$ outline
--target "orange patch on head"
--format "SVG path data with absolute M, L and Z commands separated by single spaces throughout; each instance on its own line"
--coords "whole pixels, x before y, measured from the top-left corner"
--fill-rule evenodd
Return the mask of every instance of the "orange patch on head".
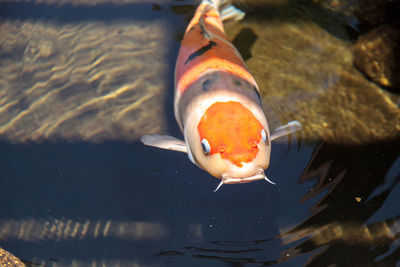
M 201 140 L 204 138 L 207 139 L 210 145 L 211 149 L 210 155 L 213 154 L 219 153 L 222 158 L 230 160 L 234 164 L 239 167 L 243 166 L 242 162 L 251 162 L 256 156 L 259 150 L 258 145 L 261 139 L 261 132 L 263 128 L 262 124 L 255 118 L 251 111 L 238 102 L 231 101 L 229 102 L 217 102 L 210 106 L 202 117 L 198 125 L 198 130 Z

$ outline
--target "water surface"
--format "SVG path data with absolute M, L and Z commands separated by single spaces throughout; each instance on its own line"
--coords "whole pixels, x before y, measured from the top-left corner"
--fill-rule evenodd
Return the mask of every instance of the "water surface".
M 352 16 L 340 9 L 326 9 L 327 1 L 312 5 L 306 1 L 260 1 L 259 11 L 249 9 L 245 21 L 226 23 L 226 31 L 242 54 L 260 86 L 266 111 L 273 128 L 295 118 L 303 123 L 303 132 L 273 143 L 271 164 L 266 173 L 276 186 L 261 181 L 247 184 L 223 186 L 217 193 L 212 193 L 219 181 L 191 164 L 185 154 L 146 147 L 137 139 L 143 134 L 160 133 L 181 136 L 172 115 L 173 71 L 180 40 L 195 7 L 192 1 L 82 1 L 50 1 L 1 1 L 0 6 L 0 70 L 0 201 L 0 246 L 33 266 L 177 266 L 331 266 L 395 266 L 400 260 L 399 238 L 400 234 L 399 182 L 400 178 L 400 112 L 393 95 L 371 83 L 353 67 L 351 39 L 342 25 Z M 326 21 L 317 16 L 322 9 L 325 13 Z

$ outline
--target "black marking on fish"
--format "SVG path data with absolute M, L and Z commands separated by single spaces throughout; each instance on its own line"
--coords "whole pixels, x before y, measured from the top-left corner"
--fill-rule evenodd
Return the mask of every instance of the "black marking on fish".
M 213 82 L 213 79 L 206 79 L 202 84 L 202 90 L 206 92 L 209 90 Z
M 239 80 L 235 79 L 233 81 L 234 85 L 239 86 L 241 85 L 241 82 Z
M 210 41 L 208 44 L 200 48 L 196 51 L 191 54 L 187 59 L 185 62 L 185 65 L 190 61 L 197 57 L 198 56 L 200 56 L 212 48 L 212 47 L 217 45 L 217 43 Z
M 259 99 L 260 105 L 262 103 L 261 98 L 259 91 L 256 86 L 253 86 L 253 89 L 257 95 L 258 101 Z

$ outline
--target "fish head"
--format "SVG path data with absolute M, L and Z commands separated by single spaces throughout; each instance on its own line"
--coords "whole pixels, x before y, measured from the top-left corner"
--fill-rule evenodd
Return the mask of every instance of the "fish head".
M 218 101 L 206 103 L 202 103 L 201 112 L 191 118 L 192 127 L 185 127 L 185 140 L 188 146 L 189 156 L 193 162 L 214 176 L 221 179 L 223 184 L 244 183 L 262 179 L 266 179 L 264 171 L 269 165 L 271 145 L 268 124 L 261 106 L 254 103 L 244 103 L 238 99 L 230 99 L 226 101 Z

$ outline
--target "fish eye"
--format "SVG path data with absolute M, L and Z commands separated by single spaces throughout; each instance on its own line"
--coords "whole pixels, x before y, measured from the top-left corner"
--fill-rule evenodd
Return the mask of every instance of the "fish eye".
M 268 140 L 267 139 L 268 137 L 266 132 L 265 129 L 262 129 L 261 132 L 262 139 L 264 143 L 267 143 Z
M 201 145 L 204 153 L 207 155 L 211 152 L 211 148 L 209 143 L 206 139 L 202 139 L 201 141 Z

